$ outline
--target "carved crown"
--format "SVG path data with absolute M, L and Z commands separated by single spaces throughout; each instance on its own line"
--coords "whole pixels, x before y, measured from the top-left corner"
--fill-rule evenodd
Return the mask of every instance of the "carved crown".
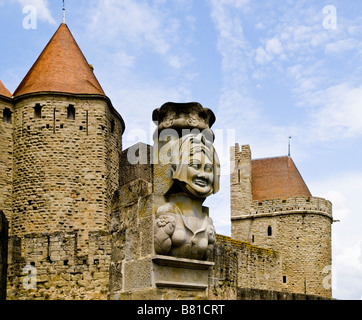
M 153 111 L 152 119 L 154 123 L 158 126 L 158 131 L 166 129 L 174 129 L 178 131 L 181 129 L 198 129 L 201 131 L 206 129 L 210 129 L 214 123 L 216 119 L 214 113 L 210 109 L 202 107 L 202 105 L 196 102 L 182 103 L 167 102 L 159 108 L 158 108 Z

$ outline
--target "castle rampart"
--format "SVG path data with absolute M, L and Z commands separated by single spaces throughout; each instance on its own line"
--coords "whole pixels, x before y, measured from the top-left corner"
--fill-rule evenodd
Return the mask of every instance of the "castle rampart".
M 216 235 L 216 242 L 213 254 L 212 261 L 216 262 L 212 268 L 209 279 L 209 299 L 237 299 L 237 292 L 238 288 L 253 288 L 263 290 L 276 290 L 280 289 L 280 281 L 282 277 L 281 270 L 281 257 L 275 250 L 260 247 L 250 244 L 249 242 L 239 241 L 223 235 Z
M 109 272 L 111 252 L 110 235 L 106 232 L 89 232 L 88 241 L 87 255 L 80 255 L 77 250 L 78 234 L 74 232 L 62 232 L 29 234 L 22 238 L 14 236 L 10 237 L 11 254 L 9 263 L 7 299 L 11 300 L 16 299 L 50 299 L 55 300 L 64 299 L 68 300 L 91 299 L 103 300 L 107 298 L 109 278 Z M 21 248 L 25 248 L 25 252 L 21 254 Z
M 235 215 L 231 217 L 231 221 L 243 219 L 249 219 L 252 215 L 254 219 L 262 217 L 282 215 L 298 213 L 301 214 L 316 214 L 323 215 L 332 219 L 332 206 L 331 202 L 325 199 L 317 197 L 311 197 L 307 198 L 299 197 L 293 197 L 285 199 L 277 198 L 279 199 L 262 200 L 260 201 L 256 200 L 252 200 L 251 202 L 249 214 L 239 215 Z

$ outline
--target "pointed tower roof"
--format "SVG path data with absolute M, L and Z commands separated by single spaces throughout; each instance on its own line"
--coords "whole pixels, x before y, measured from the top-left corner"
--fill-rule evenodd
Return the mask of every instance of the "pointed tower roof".
M 252 194 L 253 200 L 261 200 L 281 198 L 285 199 L 289 197 L 304 197 L 309 198 L 311 194 L 308 188 L 293 161 L 291 157 L 276 157 L 274 158 L 268 158 L 252 160 Z
M 0 96 L 5 96 L 3 97 L 11 98 L 12 96 L 12 95 L 9 90 L 5 87 L 1 80 L 0 81 Z
M 57 92 L 75 94 L 80 94 L 105 95 L 103 90 L 93 72 L 93 68 L 88 63 L 66 24 L 62 23 L 49 42 L 32 67 L 14 93 L 14 97 L 18 97 L 27 94 L 41 92 Z

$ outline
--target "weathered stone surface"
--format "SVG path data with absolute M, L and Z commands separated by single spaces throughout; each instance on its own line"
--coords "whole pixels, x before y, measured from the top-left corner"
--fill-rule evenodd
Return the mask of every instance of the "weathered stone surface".
M 152 260 L 153 262 L 153 276 L 155 287 L 180 288 L 187 290 L 204 290 L 208 288 L 209 268 L 215 264 L 211 262 L 199 260 L 178 258 L 159 255 L 161 256 L 154 256 Z
M 301 294 L 301 293 L 284 292 L 269 290 L 265 290 L 250 288 L 237 288 L 237 299 L 240 300 L 328 300 L 328 298 L 322 296 Z
M 313 295 L 299 294 L 301 292 L 330 297 L 332 290 L 324 287 L 331 263 L 330 247 L 332 210 L 331 202 L 313 197 L 289 197 L 274 199 L 253 200 L 251 154 L 249 146 L 235 147 L 232 152 L 231 197 L 232 238 L 216 235 L 208 209 L 202 205 L 205 198 L 218 190 L 218 161 L 215 152 L 211 152 L 214 135 L 211 128 L 215 120 L 213 112 L 197 103 L 167 103 L 152 113 L 156 126 L 154 147 L 139 143 L 122 152 L 123 121 L 106 96 L 51 93 L 47 92 L 15 98 L 0 96 L 0 207 L 10 224 L 10 235 L 7 247 L 2 240 L 0 255 L 0 271 L 5 269 L 5 249 L 8 248 L 7 299 L 289 299 L 314 299 Z M 186 155 L 187 162 L 173 161 L 181 155 Z M 4 271 L 0 282 L 4 289 Z M 263 184 L 263 189 L 268 190 L 268 184 Z M 192 170 L 196 181 L 189 174 Z
M 330 281 L 325 285 L 327 277 L 331 277 L 331 239 L 332 205 L 328 200 L 315 197 L 291 197 L 261 200 L 252 200 L 252 188 L 251 155 L 249 146 L 243 146 L 240 151 L 238 144 L 232 150 L 232 166 L 236 168 L 231 173 L 231 219 L 232 225 L 231 234 L 234 239 L 247 242 L 257 246 L 272 249 L 279 253 L 281 257 L 281 275 L 274 290 L 321 295 L 327 297 L 332 297 Z
M 154 228 L 155 250 L 156 254 L 176 256 L 180 258 L 207 259 L 211 252 L 215 238 L 215 231 L 212 220 L 203 209 L 202 205 L 205 199 L 213 193 L 217 193 L 219 186 L 219 161 L 211 142 L 207 140 L 202 133 L 191 133 L 174 140 L 170 149 L 169 160 L 172 170 L 172 178 L 166 176 L 162 179 L 172 181 L 172 185 L 166 197 L 168 202 L 157 209 Z
M 34 235 L 29 235 L 22 239 L 15 237 L 10 238 L 10 247 L 12 252 L 11 265 L 9 262 L 8 279 L 8 290 L 7 299 L 11 300 L 18 299 L 49 299 L 56 300 L 60 299 L 75 300 L 107 299 L 109 284 L 109 274 L 111 258 L 111 247 L 110 234 L 106 232 L 90 232 L 87 251 L 88 255 L 79 255 L 77 248 L 77 233 L 54 232 L 56 233 L 45 233 Z M 34 288 L 25 285 L 33 279 Z M 21 247 L 25 247 L 25 252 L 21 255 Z
M 5 300 L 6 298 L 6 290 L 7 278 L 8 256 L 8 222 L 3 212 L 0 209 L 0 300 Z
M 124 262 L 124 291 L 129 291 L 142 289 L 154 287 L 152 285 L 152 258 L 143 258 L 145 259 L 140 259 L 129 261 Z

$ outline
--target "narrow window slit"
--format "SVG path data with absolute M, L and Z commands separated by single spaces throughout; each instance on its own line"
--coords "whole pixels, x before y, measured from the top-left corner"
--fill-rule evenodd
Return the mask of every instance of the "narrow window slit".
M 3 111 L 3 122 L 6 123 L 11 123 L 12 113 L 10 109 L 9 108 L 5 108 Z
M 38 103 L 37 103 L 34 108 L 34 117 L 39 119 L 40 118 L 42 117 L 42 106 Z
M 73 105 L 69 105 L 67 108 L 67 119 L 71 120 L 75 120 L 75 109 Z

